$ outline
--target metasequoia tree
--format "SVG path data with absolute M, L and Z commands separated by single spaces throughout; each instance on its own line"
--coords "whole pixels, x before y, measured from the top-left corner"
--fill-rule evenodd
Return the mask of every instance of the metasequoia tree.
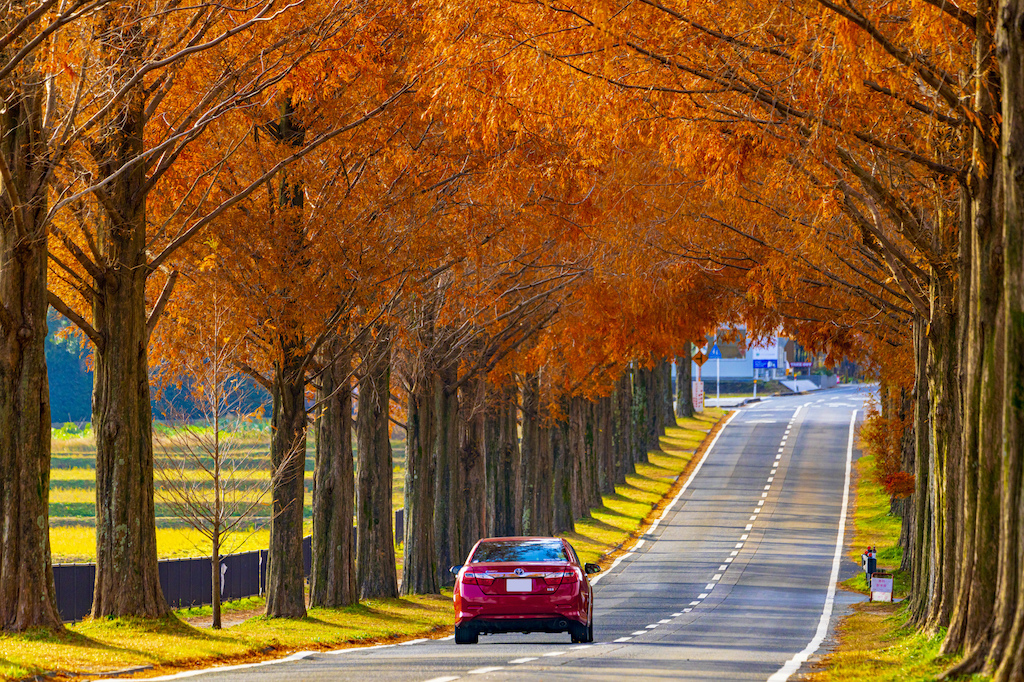
M 59 629 L 62 621 L 57 613 L 50 559 L 48 520 L 50 429 L 49 392 L 45 360 L 47 299 L 46 258 L 50 218 L 50 187 L 55 167 L 62 159 L 75 132 L 66 113 L 57 106 L 50 83 L 58 64 L 45 51 L 62 26 L 105 5 L 101 2 L 70 2 L 56 8 L 55 3 L 10 1 L 0 6 L 0 231 L 0 470 L 0 618 L 0 630 L 21 630 L 37 626 Z
M 130 14 L 99 12 L 77 26 L 68 47 L 81 54 L 84 91 L 72 99 L 85 128 L 75 160 L 60 177 L 66 195 L 58 205 L 70 216 L 57 233 L 61 247 L 51 258 L 52 271 L 64 286 L 51 293 L 50 302 L 79 326 L 95 345 L 94 419 L 98 452 L 97 588 L 93 603 L 95 615 L 122 614 L 158 615 L 167 611 L 157 582 L 153 526 L 151 421 L 148 373 L 148 339 L 175 285 L 176 275 L 166 267 L 173 255 L 226 210 L 257 190 L 284 167 L 316 147 L 382 111 L 390 101 L 386 97 L 371 103 L 359 114 L 318 131 L 257 175 L 235 177 L 237 191 L 227 195 L 220 189 L 225 160 L 253 135 L 253 125 L 244 113 L 268 90 L 308 82 L 299 66 L 314 53 L 312 72 L 323 74 L 326 55 L 341 54 L 324 48 L 345 43 L 361 22 L 343 23 L 352 10 L 331 5 L 278 8 L 269 3 L 235 12 L 229 7 L 180 8 L 168 14 L 135 4 Z M 189 154 L 192 144 L 212 129 L 224 134 L 218 160 L 185 171 L 184 160 L 209 160 L 209 156 Z M 146 290 L 164 279 L 162 292 Z M 84 186 L 91 177 L 100 179 L 94 186 Z M 86 40 L 93 30 L 101 39 Z M 69 82 L 68 98 L 76 92 Z

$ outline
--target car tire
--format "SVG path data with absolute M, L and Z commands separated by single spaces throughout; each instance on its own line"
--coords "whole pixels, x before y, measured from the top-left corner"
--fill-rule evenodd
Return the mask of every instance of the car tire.
M 586 633 L 583 639 L 583 643 L 592 643 L 594 640 L 594 628 L 592 623 L 586 627 Z
M 479 639 L 479 634 L 474 628 L 459 626 L 455 626 L 455 644 L 477 644 Z
M 569 625 L 569 632 L 572 643 L 582 643 L 588 641 L 586 638 L 588 632 L 588 628 L 582 624 L 577 622 L 571 622 Z

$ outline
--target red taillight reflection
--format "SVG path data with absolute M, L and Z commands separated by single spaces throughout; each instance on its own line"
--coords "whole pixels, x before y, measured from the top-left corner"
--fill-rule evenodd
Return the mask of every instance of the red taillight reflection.
M 485 572 L 465 572 L 462 577 L 463 583 L 467 584 L 482 585 L 492 585 L 494 578 Z
M 563 582 L 571 582 L 575 580 L 576 574 L 574 571 L 568 570 L 557 572 L 549 573 L 544 576 L 545 582 L 548 585 L 552 585 L 556 586 L 561 584 Z

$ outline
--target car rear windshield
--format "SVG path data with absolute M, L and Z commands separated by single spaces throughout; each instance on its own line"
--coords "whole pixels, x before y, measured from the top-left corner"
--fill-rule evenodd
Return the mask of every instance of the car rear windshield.
M 472 556 L 471 563 L 528 562 L 563 562 L 568 560 L 562 543 L 556 540 L 529 540 L 525 541 L 494 541 L 481 543 Z

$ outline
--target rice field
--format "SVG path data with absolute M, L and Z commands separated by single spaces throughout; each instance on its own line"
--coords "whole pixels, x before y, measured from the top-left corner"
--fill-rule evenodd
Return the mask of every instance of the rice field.
M 89 429 L 79 430 L 70 425 L 53 431 L 51 460 L 50 511 L 51 554 L 55 563 L 89 562 L 95 559 L 95 442 Z M 162 558 L 210 555 L 210 543 L 174 513 L 171 495 L 162 483 L 159 471 L 163 465 L 184 465 L 174 473 L 201 488 L 213 489 L 211 479 L 183 449 L 175 431 L 161 424 L 155 430 L 154 457 L 158 471 L 155 477 L 155 500 L 158 555 Z M 270 478 L 269 449 L 269 429 L 254 424 L 226 435 L 226 443 L 237 468 L 235 475 L 235 500 L 251 502 L 265 490 Z M 256 518 L 244 529 L 230 536 L 223 550 L 225 553 L 267 548 L 270 531 L 265 527 L 269 514 L 269 496 L 264 496 L 255 513 Z M 392 440 L 394 471 L 392 504 L 396 510 L 403 505 L 405 440 Z M 305 466 L 305 533 L 310 531 L 315 441 L 308 439 Z

